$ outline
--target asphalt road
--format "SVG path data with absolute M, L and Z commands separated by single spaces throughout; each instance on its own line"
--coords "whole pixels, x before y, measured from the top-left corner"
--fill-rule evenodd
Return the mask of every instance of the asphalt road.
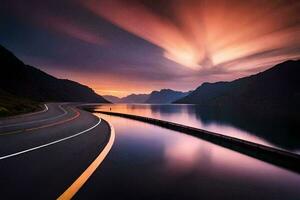
M 111 129 L 109 125 L 106 121 L 102 120 L 88 112 L 78 109 L 75 104 L 61 103 L 50 103 L 46 105 L 44 110 L 33 114 L 10 118 L 0 120 L 0 191 L 1 199 L 55 199 L 61 196 L 89 166 L 93 163 L 106 147 L 110 140 L 111 136 Z

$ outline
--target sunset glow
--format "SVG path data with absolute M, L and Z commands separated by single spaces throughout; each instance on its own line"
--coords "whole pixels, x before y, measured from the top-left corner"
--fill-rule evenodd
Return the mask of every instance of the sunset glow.
M 298 24 L 300 19 L 298 13 L 300 3 L 295 1 L 295 4 L 289 4 L 278 1 L 256 1 L 244 2 L 219 0 L 221 1 L 174 1 L 176 3 L 163 7 L 164 9 L 168 8 L 169 15 L 154 12 L 143 4 L 136 1 L 129 1 L 132 3 L 125 3 L 119 0 L 105 1 L 98 1 L 90 0 L 87 6 L 97 14 L 107 19 L 113 23 L 138 36 L 164 49 L 164 56 L 169 59 L 187 67 L 196 68 L 205 68 L 212 67 L 236 60 L 241 60 L 255 54 L 278 50 L 287 50 L 293 44 L 299 46 L 300 41 L 296 36 L 300 34 L 300 30 Z M 298 57 L 286 51 L 285 55 L 287 59 Z M 150 4 L 152 9 L 162 9 L 162 7 Z M 206 63 L 208 59 L 211 63 Z M 241 61 L 240 66 L 244 65 Z M 172 16 L 171 20 L 168 15 Z
M 7 14 L 14 14 L 13 23 L 20 24 L 25 27 L 22 37 L 17 34 L 2 33 L 1 42 L 11 48 L 25 61 L 61 78 L 70 78 L 88 85 L 101 94 L 109 94 L 119 96 L 124 96 L 134 91 L 144 93 L 157 89 L 166 88 L 181 90 L 188 90 L 195 87 L 204 82 L 211 82 L 231 80 L 262 71 L 282 61 L 300 58 L 300 2 L 295 0 L 278 1 L 260 0 L 243 1 L 231 0 L 217 0 L 213 1 L 197 0 L 152 1 L 138 0 L 113 0 L 107 1 L 89 0 L 63 1 L 57 4 L 50 1 L 39 2 L 32 0 L 21 3 L 13 7 L 13 3 L 7 2 L 2 13 L 4 21 Z M 16 37 L 20 41 L 18 47 L 14 43 Z M 10 30 L 11 26 L 3 24 L 6 29 Z M 45 48 L 44 52 L 38 51 Z
M 259 199 L 270 200 L 279 199 L 298 200 L 300 195 L 300 77 L 300 0 L 75 0 L 0 0 L 0 111 L 0 178 L 0 199 L 112 199 L 153 200 L 186 199 L 190 200 L 207 199 L 222 200 Z

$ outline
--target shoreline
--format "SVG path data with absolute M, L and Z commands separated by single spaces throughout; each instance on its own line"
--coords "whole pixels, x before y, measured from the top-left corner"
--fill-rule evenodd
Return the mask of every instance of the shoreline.
M 194 136 L 224 147 L 238 152 L 252 157 L 275 165 L 279 167 L 282 167 L 300 174 L 300 155 L 286 151 L 244 140 L 212 132 L 180 124 L 157 119 L 140 116 L 128 114 L 114 112 L 100 111 L 93 111 L 93 112 L 122 117 L 135 120 L 144 122 L 155 125 L 172 130 L 181 132 L 189 135 Z

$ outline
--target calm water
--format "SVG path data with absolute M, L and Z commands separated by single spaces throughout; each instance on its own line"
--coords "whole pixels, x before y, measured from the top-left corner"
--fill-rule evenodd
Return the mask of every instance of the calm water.
M 97 114 L 108 121 L 114 126 L 116 134 L 116 139 L 113 148 L 101 166 L 87 183 L 93 186 L 97 185 L 97 187 L 84 187 L 77 196 L 78 200 L 82 195 L 89 196 L 89 199 L 210 199 L 299 199 L 300 193 L 300 175 L 294 173 L 271 165 L 255 159 L 230 150 L 184 134 L 141 122 L 123 118 Z M 148 110 L 147 115 L 160 116 L 165 116 L 160 112 L 152 112 Z M 189 122 L 197 124 L 197 120 L 191 116 Z M 175 120 L 174 115 L 170 114 L 167 118 Z M 181 114 L 178 118 L 184 118 L 185 114 Z M 146 114 L 143 112 L 139 112 L 135 111 L 138 114 Z M 134 111 L 128 108 L 127 112 Z M 209 127 L 215 127 L 211 125 L 206 125 Z M 85 188 L 89 188 L 88 192 Z
M 293 123 L 291 120 L 279 119 L 272 116 L 252 116 L 247 113 L 241 113 L 229 111 L 205 109 L 194 105 L 164 105 L 130 104 L 115 104 L 113 105 L 103 105 L 96 108 L 96 110 L 108 110 L 111 108 L 113 112 L 119 112 L 145 116 L 178 123 L 215 132 L 231 136 L 274 147 L 288 150 L 296 153 L 300 153 L 300 124 Z

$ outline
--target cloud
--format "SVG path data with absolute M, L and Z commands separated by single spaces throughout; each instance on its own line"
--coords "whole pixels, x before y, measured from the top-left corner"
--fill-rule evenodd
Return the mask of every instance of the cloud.
M 86 28 L 81 26 L 73 20 L 68 20 L 62 17 L 54 16 L 48 15 L 50 16 L 45 16 L 45 18 L 41 20 L 43 21 L 47 21 L 47 24 L 48 28 L 52 29 L 52 31 L 56 31 L 65 34 L 69 36 L 80 40 L 88 43 L 98 45 L 102 45 L 106 43 L 107 41 L 98 33 L 94 31 L 91 31 Z
M 47 30 L 53 32 L 60 34 L 63 34 L 69 37 L 91 44 L 98 45 L 104 45 L 107 41 L 89 22 L 84 19 L 86 13 L 82 12 L 84 9 L 74 1 L 61 1 L 57 2 L 46 0 L 42 1 L 34 0 L 21 0 L 16 3 L 12 1 L 8 1 L 4 0 L 4 6 L 9 10 L 11 15 L 15 15 L 17 17 L 22 21 L 26 23 L 30 23 L 35 26 L 42 27 Z
M 177 28 L 174 24 L 163 19 L 157 16 L 152 13 L 145 7 L 141 4 L 130 4 L 124 3 L 127 1 L 116 1 L 84 1 L 84 4 L 91 10 L 95 13 L 109 20 L 113 23 L 138 36 L 166 50 L 164 54 L 165 57 L 184 65 L 192 66 L 198 64 L 196 63 L 198 56 L 195 51 L 198 50 L 192 46 Z
M 259 65 L 266 65 L 266 63 L 279 62 L 291 58 L 300 58 L 300 54 L 299 50 L 293 52 L 293 56 L 288 55 L 285 58 L 285 52 L 287 48 L 294 47 L 300 47 L 300 17 L 299 13 L 300 7 L 300 2 L 292 0 L 282 1 L 268 1 L 254 0 L 250 1 L 224 0 L 209 1 L 181 0 L 167 1 L 164 4 L 157 0 L 151 1 L 153 3 L 148 3 L 142 0 L 129 0 L 125 1 L 117 0 L 104 1 L 90 0 L 86 0 L 83 4 L 94 13 L 105 18 L 114 24 L 164 49 L 163 56 L 168 59 L 190 68 L 205 72 L 211 69 L 212 72 L 217 71 L 214 68 L 221 65 L 226 66 L 227 70 L 232 70 L 229 68 L 238 68 L 248 70 L 250 66 L 244 64 L 249 56 L 276 49 L 278 52 L 276 56 L 269 55 L 262 59 L 261 57 L 255 62 L 251 60 L 254 69 Z M 234 62 L 239 60 L 244 60 L 240 63 Z M 236 65 L 228 65 L 233 62 Z

